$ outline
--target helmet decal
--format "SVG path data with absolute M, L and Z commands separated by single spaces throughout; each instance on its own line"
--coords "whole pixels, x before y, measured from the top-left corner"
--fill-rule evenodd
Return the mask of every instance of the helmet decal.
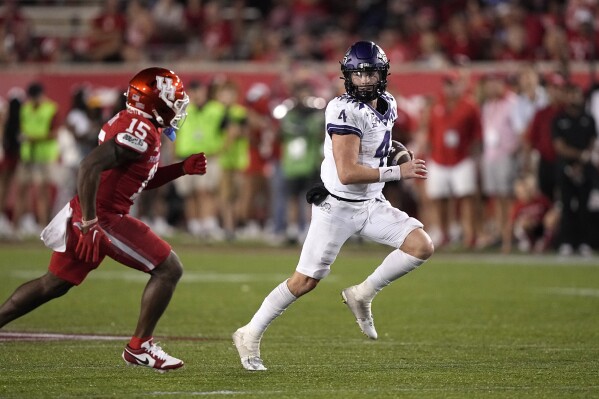
M 175 93 L 176 89 L 173 85 L 173 81 L 171 78 L 162 76 L 156 76 L 157 87 L 160 91 L 160 97 L 164 97 L 173 102 L 175 98 Z

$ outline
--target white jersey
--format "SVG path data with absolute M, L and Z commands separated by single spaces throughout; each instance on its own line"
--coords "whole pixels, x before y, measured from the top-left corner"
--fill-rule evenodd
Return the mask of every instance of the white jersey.
M 386 167 L 386 159 L 390 149 L 392 128 L 397 117 L 397 106 L 394 97 L 386 91 L 377 101 L 384 101 L 388 105 L 384 115 L 365 103 L 361 102 L 346 94 L 335 98 L 328 103 L 325 114 L 326 122 L 326 135 L 324 145 L 324 159 L 321 166 L 321 179 L 329 192 L 343 198 L 361 200 L 374 198 L 379 196 L 384 186 L 382 182 L 362 184 L 343 185 L 339 179 L 333 155 L 331 134 L 353 134 L 360 137 L 360 148 L 358 158 L 358 163 L 372 168 Z

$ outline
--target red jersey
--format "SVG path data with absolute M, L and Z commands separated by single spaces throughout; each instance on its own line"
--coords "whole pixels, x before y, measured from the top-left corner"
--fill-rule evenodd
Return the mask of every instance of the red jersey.
M 527 202 L 516 200 L 512 207 L 511 212 L 510 219 L 513 223 L 517 219 L 523 217 L 529 220 L 533 220 L 540 224 L 542 223 L 545 215 L 551 208 L 552 204 L 548 198 L 541 194 L 539 194 Z
M 560 112 L 561 108 L 554 105 L 550 105 L 536 112 L 534 116 L 529 129 L 525 137 L 526 141 L 530 144 L 531 148 L 536 149 L 542 159 L 548 162 L 556 162 L 557 157 L 553 143 L 552 134 L 552 123 L 558 113 Z
M 160 131 L 147 119 L 140 115 L 125 110 L 118 113 L 102 127 L 99 136 L 99 144 L 114 138 L 115 144 L 143 155 L 134 161 L 106 171 L 102 173 L 96 199 L 97 209 L 97 214 L 108 213 L 128 214 L 131 206 L 137 197 L 153 177 L 159 165 L 161 141 Z M 79 211 L 79 198 L 75 197 L 70 204 Z
M 466 99 L 460 99 L 453 108 L 449 108 L 444 101 L 437 103 L 433 108 L 431 112 L 429 131 L 429 144 L 431 148 L 431 156 L 432 160 L 441 165 L 452 166 L 457 164 L 470 156 L 470 150 L 473 144 L 481 141 L 482 136 L 481 117 L 478 109 L 474 102 Z

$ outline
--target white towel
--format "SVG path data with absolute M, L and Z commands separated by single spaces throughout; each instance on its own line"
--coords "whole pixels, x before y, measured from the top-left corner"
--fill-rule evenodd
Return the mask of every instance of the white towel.
M 48 248 L 58 252 L 65 252 L 66 248 L 66 239 L 67 225 L 72 215 L 72 209 L 69 202 L 62 209 L 41 232 L 40 238 Z

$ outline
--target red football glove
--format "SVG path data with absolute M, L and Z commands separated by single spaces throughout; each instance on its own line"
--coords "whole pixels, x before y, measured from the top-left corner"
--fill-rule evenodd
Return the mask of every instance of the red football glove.
M 100 258 L 100 246 L 110 244 L 110 240 L 104 231 L 97 222 L 96 222 L 84 228 L 80 223 L 74 224 L 80 229 L 79 233 L 78 242 L 75 251 L 78 258 L 86 262 L 97 262 Z M 87 228 L 86 232 L 82 231 Z
M 195 175 L 196 174 L 203 175 L 206 173 L 207 161 L 204 153 L 195 154 L 190 156 L 183 161 L 183 169 L 185 174 Z

